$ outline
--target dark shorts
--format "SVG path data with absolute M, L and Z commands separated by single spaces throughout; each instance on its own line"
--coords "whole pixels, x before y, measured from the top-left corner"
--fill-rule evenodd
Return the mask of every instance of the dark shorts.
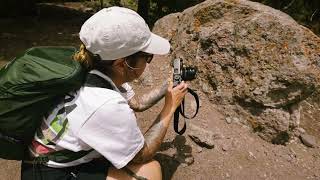
M 21 180 L 105 180 L 107 176 L 110 165 L 107 161 L 98 160 L 72 167 L 64 168 L 51 168 L 44 165 L 38 164 L 36 164 L 22 163 L 21 168 Z

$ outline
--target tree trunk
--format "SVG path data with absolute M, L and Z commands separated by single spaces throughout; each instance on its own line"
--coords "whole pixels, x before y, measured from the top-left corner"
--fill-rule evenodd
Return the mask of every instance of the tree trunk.
M 139 0 L 138 3 L 138 9 L 137 11 L 139 15 L 143 17 L 146 22 L 149 23 L 149 12 L 150 4 L 150 0 Z
M 121 6 L 121 0 L 114 0 L 114 5 L 117 6 Z

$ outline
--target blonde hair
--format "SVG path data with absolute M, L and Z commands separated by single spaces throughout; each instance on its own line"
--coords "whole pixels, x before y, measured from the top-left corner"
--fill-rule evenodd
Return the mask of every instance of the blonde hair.
M 89 69 L 92 69 L 94 65 L 94 55 L 86 49 L 85 45 L 83 44 L 81 44 L 78 52 L 75 53 L 73 57 L 74 60 L 77 61 L 84 66 Z

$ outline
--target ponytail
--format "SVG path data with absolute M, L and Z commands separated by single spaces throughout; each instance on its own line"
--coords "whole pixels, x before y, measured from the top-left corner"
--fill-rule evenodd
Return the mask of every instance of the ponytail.
M 81 44 L 78 52 L 75 53 L 73 57 L 74 60 L 77 61 L 85 67 L 89 69 L 92 69 L 94 64 L 94 57 L 92 53 L 88 51 L 84 45 L 85 44 Z
M 89 70 L 95 69 L 98 70 L 103 73 L 111 74 L 113 73 L 112 66 L 113 62 L 114 64 L 114 60 L 101 60 L 100 56 L 96 55 L 96 56 L 86 49 L 85 45 L 83 44 L 81 44 L 78 52 L 75 53 L 73 57 L 74 60 L 77 61 Z

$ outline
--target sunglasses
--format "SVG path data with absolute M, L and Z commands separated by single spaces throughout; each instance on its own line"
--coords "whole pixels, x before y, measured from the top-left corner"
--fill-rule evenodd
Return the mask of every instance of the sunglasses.
M 141 52 L 136 53 L 131 56 L 136 57 L 141 57 L 145 58 L 145 59 L 148 64 L 152 61 L 153 57 L 153 54 L 151 54 L 143 52 L 139 51 Z
M 136 53 L 130 56 L 132 58 L 138 59 L 139 58 L 144 58 L 144 60 L 147 61 L 145 62 L 149 64 L 152 60 L 153 58 L 153 54 L 151 54 L 143 52 L 140 52 Z M 125 60 L 125 64 L 131 69 L 142 69 L 139 67 L 133 67 L 128 64 L 127 60 Z

